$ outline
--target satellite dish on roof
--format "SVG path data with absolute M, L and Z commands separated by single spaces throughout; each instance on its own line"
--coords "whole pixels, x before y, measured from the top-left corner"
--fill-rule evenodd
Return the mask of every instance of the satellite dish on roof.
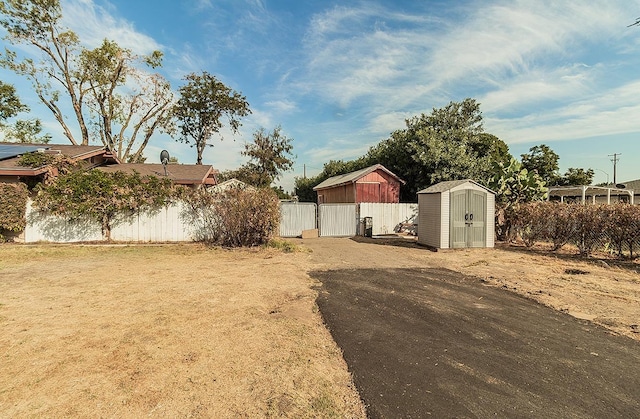
M 615 184 L 615 187 L 619 189 L 625 189 L 626 187 L 626 185 L 624 184 L 619 183 Z
M 167 165 L 169 161 L 170 156 L 168 151 L 166 150 L 162 150 L 160 154 L 160 158 L 161 162 L 162 163 L 164 168 L 165 176 L 168 176 L 167 171 Z

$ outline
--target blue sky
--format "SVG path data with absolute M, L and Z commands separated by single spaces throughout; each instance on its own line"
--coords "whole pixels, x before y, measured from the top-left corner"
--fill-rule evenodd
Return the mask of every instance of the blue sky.
M 640 27 L 626 27 L 640 16 L 640 0 L 420 1 L 387 0 L 379 1 L 209 0 L 158 0 L 151 2 L 124 0 L 62 0 L 64 21 L 88 47 L 97 47 L 105 37 L 143 54 L 159 49 L 166 54 L 162 71 L 176 90 L 187 73 L 207 71 L 246 96 L 254 114 L 244 120 L 240 135 L 213 140 L 214 147 L 206 149 L 203 162 L 222 170 L 235 168 L 245 162 L 239 151 L 257 128 L 270 130 L 279 125 L 293 141 L 296 160 L 294 169 L 279 181 L 287 191 L 293 188 L 293 176 L 316 175 L 328 159 L 354 159 L 395 130 L 403 128 L 405 119 L 471 96 L 481 104 L 485 130 L 508 143 L 511 153 L 518 158 L 532 146 L 545 143 L 560 155 L 561 172 L 570 167 L 593 168 L 596 172 L 595 182 L 613 181 L 613 164 L 610 155 L 618 152 L 617 181 L 640 179 L 640 169 L 636 161 L 640 155 Z M 29 85 L 2 69 L 2 80 L 15 84 L 18 92 L 54 136 L 54 142 L 67 142 L 49 112 L 30 92 Z M 147 162 L 159 162 L 159 150 L 166 149 L 182 163 L 195 163 L 195 151 L 165 135 L 156 135 L 146 150 Z

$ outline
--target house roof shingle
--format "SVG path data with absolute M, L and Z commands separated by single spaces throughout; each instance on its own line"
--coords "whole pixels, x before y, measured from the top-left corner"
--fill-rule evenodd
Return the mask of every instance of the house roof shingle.
M 94 146 L 72 145 L 20 143 L 21 146 L 29 146 L 38 147 L 38 149 L 43 149 L 46 154 L 59 154 L 75 160 L 85 160 L 95 156 L 103 155 L 114 162 L 118 162 L 116 158 L 110 153 L 106 151 L 104 146 Z M 20 160 L 20 156 L 0 160 L 0 174 L 10 175 L 31 176 L 39 175 L 47 170 L 47 165 L 40 167 L 26 167 L 18 165 L 18 161 Z M 13 143 L 0 142 L 0 144 L 11 145 L 17 145 Z
M 167 177 L 177 184 L 190 185 L 197 185 L 201 184 L 212 185 L 216 184 L 215 176 L 218 172 L 210 165 L 197 165 L 175 164 L 166 165 L 167 171 Z M 102 166 L 95 169 L 112 173 L 118 171 L 128 173 L 132 173 L 136 172 L 143 176 L 149 176 L 149 175 L 161 177 L 165 176 L 164 166 L 160 164 L 134 163 L 125 163 L 116 165 Z

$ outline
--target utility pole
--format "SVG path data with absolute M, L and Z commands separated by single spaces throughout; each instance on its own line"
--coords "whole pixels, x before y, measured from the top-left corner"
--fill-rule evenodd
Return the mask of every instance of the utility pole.
M 306 164 L 303 164 L 303 179 L 306 179 Z
M 615 153 L 611 155 L 608 156 L 610 157 L 614 157 L 610 160 L 613 162 L 613 182 L 614 186 L 617 182 L 616 177 L 616 169 L 617 163 L 619 160 L 619 156 L 622 154 L 620 153 Z

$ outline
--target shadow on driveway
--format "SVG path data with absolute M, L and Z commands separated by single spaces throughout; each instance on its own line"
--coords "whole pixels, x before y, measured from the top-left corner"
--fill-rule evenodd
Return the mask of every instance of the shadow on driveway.
M 354 270 L 314 271 L 310 275 L 321 282 L 318 305 L 326 324 L 340 347 L 371 418 L 478 417 L 526 417 L 601 418 L 638 417 L 640 410 L 640 344 L 628 338 L 612 335 L 601 327 L 579 320 L 503 290 L 485 286 L 477 279 L 443 269 Z

